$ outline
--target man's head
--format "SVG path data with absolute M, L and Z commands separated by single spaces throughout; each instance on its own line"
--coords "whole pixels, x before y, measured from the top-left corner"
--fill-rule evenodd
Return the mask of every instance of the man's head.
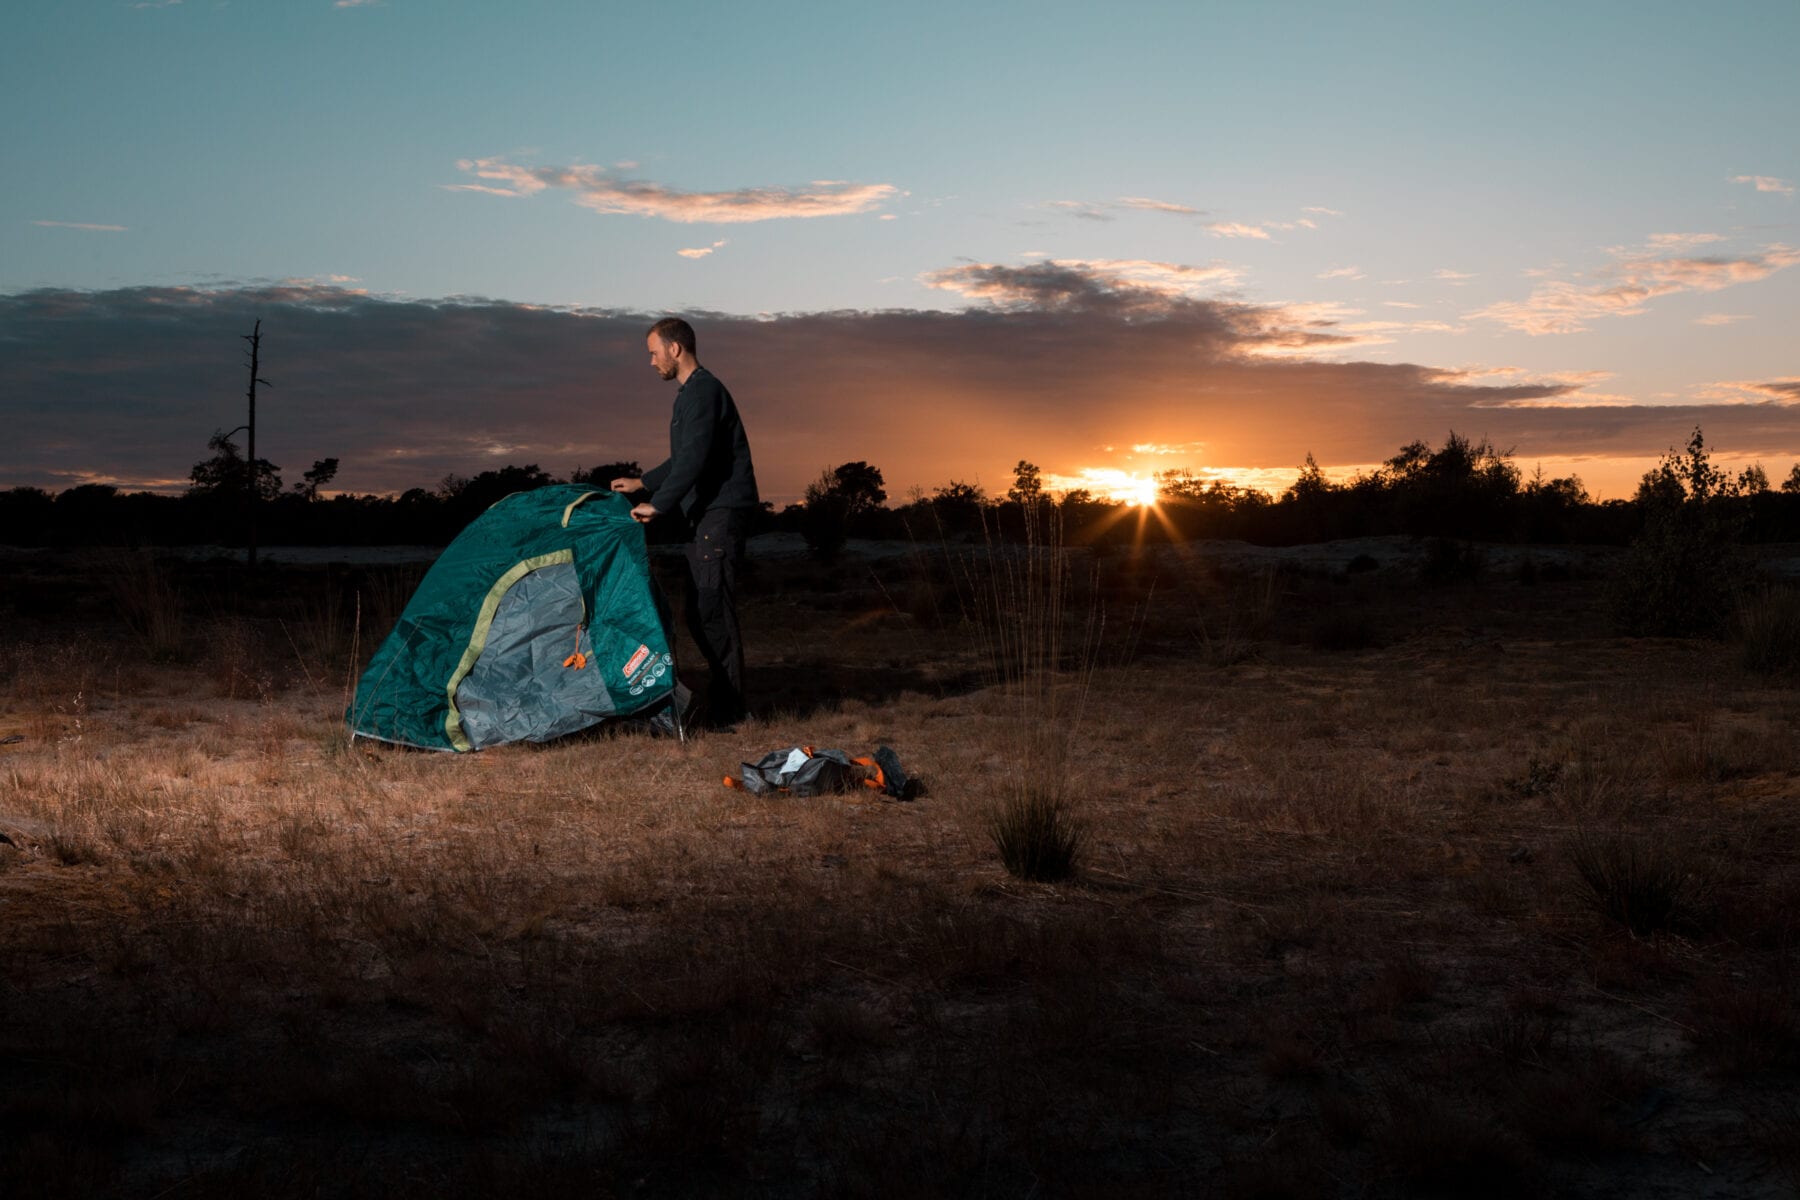
M 663 380 L 675 379 L 682 371 L 684 360 L 689 367 L 695 363 L 696 341 L 692 326 L 681 318 L 669 317 L 660 320 L 653 325 L 646 336 L 646 343 L 652 366 Z

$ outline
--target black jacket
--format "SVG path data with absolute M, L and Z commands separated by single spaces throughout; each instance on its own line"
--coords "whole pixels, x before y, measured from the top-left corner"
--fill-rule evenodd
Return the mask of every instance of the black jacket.
M 670 432 L 670 459 L 643 473 L 643 482 L 652 494 L 650 502 L 660 515 L 680 512 L 694 523 L 711 508 L 757 508 L 761 504 L 745 429 L 729 391 L 705 367 L 696 367 L 678 391 L 673 408 Z

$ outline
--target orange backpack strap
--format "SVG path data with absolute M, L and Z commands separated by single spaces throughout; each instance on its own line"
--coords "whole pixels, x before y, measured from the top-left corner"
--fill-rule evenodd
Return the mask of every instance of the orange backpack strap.
M 853 764 L 866 768 L 871 773 L 864 776 L 861 781 L 863 787 L 879 790 L 885 789 L 886 782 L 883 770 L 873 757 L 864 756 L 851 759 Z

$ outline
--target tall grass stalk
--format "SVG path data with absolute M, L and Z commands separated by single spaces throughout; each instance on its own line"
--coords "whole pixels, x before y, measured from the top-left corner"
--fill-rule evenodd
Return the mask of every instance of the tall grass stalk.
M 356 735 L 349 723 L 348 715 L 355 700 L 355 694 L 361 658 L 362 597 L 360 591 L 355 595 L 353 619 L 340 708 L 340 712 L 344 714 L 343 721 L 336 729 L 344 747 L 353 746 Z
M 404 610 L 417 590 L 429 568 L 425 566 L 411 565 L 372 570 L 357 590 L 359 611 L 366 608 L 371 630 L 384 638 L 397 624 Z
M 296 662 L 311 688 L 317 688 L 329 679 L 332 667 L 348 650 L 350 640 L 344 592 L 329 575 L 305 606 L 300 616 L 291 626 L 285 619 L 280 625 L 294 654 Z M 360 605 L 360 592 L 356 592 L 355 601 Z
M 1070 557 L 1061 544 L 1061 518 L 1054 505 L 1027 507 L 1024 542 L 1008 545 L 989 530 L 984 568 L 970 569 L 978 643 L 991 685 L 999 690 L 1006 704 L 1001 725 L 1002 751 L 1007 767 L 986 827 L 1008 870 L 1020 878 L 1048 881 L 1068 877 L 1075 871 L 1086 828 L 1072 808 L 1078 772 L 1079 738 L 1104 624 L 1097 604 L 1078 614 L 1070 611 L 1073 581 Z
M 1209 623 L 1205 604 L 1195 599 L 1195 621 L 1201 653 L 1205 662 L 1213 666 L 1228 666 L 1257 657 L 1257 640 L 1266 635 L 1277 608 L 1280 595 L 1279 571 L 1272 567 L 1264 567 L 1245 578 L 1232 578 L 1222 617 L 1217 616 Z
M 148 658 L 157 662 L 172 662 L 181 658 L 186 642 L 185 615 L 180 591 L 170 570 L 159 563 L 147 549 L 121 558 L 106 576 L 114 605 L 126 627 L 139 638 Z

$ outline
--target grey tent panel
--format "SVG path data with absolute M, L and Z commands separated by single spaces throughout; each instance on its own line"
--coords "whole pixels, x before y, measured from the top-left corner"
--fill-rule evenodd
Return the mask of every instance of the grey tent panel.
M 457 689 L 456 702 L 464 732 L 473 747 L 480 748 L 517 740 L 545 741 L 583 729 L 616 712 L 583 624 L 586 617 L 577 571 L 570 563 L 555 563 L 524 575 L 502 598 L 494 614 L 483 651 Z M 577 649 L 591 658 L 584 670 L 563 665 Z

